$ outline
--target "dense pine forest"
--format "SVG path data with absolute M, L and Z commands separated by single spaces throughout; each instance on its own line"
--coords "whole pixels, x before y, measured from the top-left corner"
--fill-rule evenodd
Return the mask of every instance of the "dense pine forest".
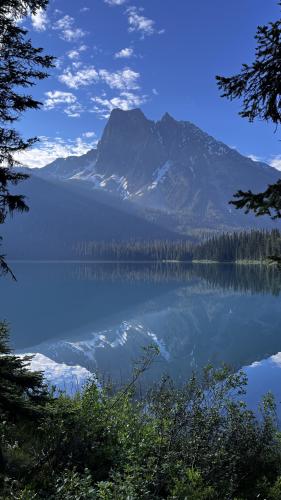
M 222 262 L 253 261 L 260 261 L 276 255 L 280 255 L 281 251 L 281 234 L 279 230 L 275 229 L 270 231 L 256 231 L 233 233 L 225 233 L 220 236 L 215 236 L 200 244 L 195 246 L 192 253 L 193 259 L 217 261 Z
M 139 241 L 130 241 L 94 242 L 79 242 L 74 249 L 74 253 L 80 258 L 85 258 L 95 260 L 126 261 L 160 261 L 167 260 L 192 261 L 192 247 L 190 241 L 168 241 L 159 240 L 143 241 Z
M 270 231 L 249 231 L 226 233 L 209 237 L 198 243 L 193 242 L 190 240 L 168 241 L 155 240 L 149 241 L 134 241 L 122 242 L 118 241 L 106 242 L 78 242 L 73 248 L 75 255 L 79 258 L 92 260 L 115 261 L 187 261 L 189 262 L 198 260 L 203 261 L 229 262 L 248 261 L 262 261 L 272 256 L 281 254 L 281 234 L 279 230 L 275 229 Z

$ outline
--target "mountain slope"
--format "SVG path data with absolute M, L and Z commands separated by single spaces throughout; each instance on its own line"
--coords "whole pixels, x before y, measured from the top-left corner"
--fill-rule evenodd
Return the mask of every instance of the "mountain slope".
M 223 228 L 248 227 L 266 223 L 232 209 L 228 203 L 238 189 L 258 191 L 263 189 L 270 183 L 275 182 L 279 175 L 277 171 L 265 164 L 255 162 L 211 137 L 190 122 L 176 121 L 167 113 L 157 122 L 148 120 L 139 109 L 128 111 L 116 109 L 112 112 L 97 148 L 82 156 L 63 159 L 59 159 L 37 172 L 40 176 L 62 179 L 66 181 L 87 181 L 95 189 L 113 194 L 122 202 L 126 200 L 132 202 L 140 211 L 147 218 L 161 223 L 180 232 L 187 232 L 191 228 Z
M 174 233 L 143 219 L 135 213 L 114 206 L 114 202 L 110 203 L 109 195 L 101 197 L 77 184 L 44 179 L 31 175 L 30 179 L 22 183 L 18 189 L 26 195 L 30 211 L 16 216 L 6 222 L 1 231 L 3 238 L 4 250 L 10 259 L 45 259 L 78 258 L 72 246 L 79 241 L 104 241 L 136 239 L 170 239 L 176 237 Z

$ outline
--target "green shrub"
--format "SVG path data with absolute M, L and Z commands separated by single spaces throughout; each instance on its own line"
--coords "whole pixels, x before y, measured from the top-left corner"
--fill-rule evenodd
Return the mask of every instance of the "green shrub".
M 259 418 L 249 410 L 243 401 L 247 381 L 243 373 L 231 374 L 225 369 L 216 371 L 208 367 L 200 378 L 194 376 L 181 388 L 176 387 L 169 378 L 165 378 L 141 399 L 134 394 L 133 384 L 118 392 L 106 389 L 100 390 L 91 382 L 79 393 L 72 398 L 64 394 L 50 398 L 45 407 L 44 417 L 36 424 L 32 421 L 29 426 L 7 423 L 1 427 L 3 448 L 7 463 L 3 498 L 38 499 L 131 499 L 180 499 L 217 500 L 266 498 L 275 500 L 280 497 L 281 483 L 281 444 L 276 422 L 274 402 L 272 396 L 267 396 L 262 403 Z
M 177 499 L 187 499 L 189 498 L 195 500 L 210 500 L 215 497 L 213 487 L 205 485 L 201 475 L 197 470 L 191 469 L 187 469 L 184 474 L 183 478 L 175 480 L 175 484 L 171 491 L 171 495 L 170 499 L 176 498 Z

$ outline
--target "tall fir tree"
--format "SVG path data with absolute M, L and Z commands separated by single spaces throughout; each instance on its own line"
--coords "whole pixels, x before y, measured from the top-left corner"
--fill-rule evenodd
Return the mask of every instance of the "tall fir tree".
M 222 92 L 222 96 L 231 100 L 236 99 L 242 99 L 242 108 L 240 115 L 252 122 L 257 119 L 261 119 L 274 124 L 278 126 L 281 122 L 281 19 L 263 26 L 258 26 L 257 30 L 256 39 L 257 43 L 254 62 L 251 64 L 243 64 L 241 72 L 231 77 L 217 76 L 218 85 Z M 229 202 L 239 209 L 244 208 L 246 212 L 253 211 L 257 216 L 268 215 L 273 219 L 281 218 L 281 180 L 276 181 L 278 182 L 268 186 L 263 192 L 258 193 L 254 193 L 250 190 L 246 191 L 239 190 L 234 196 L 236 199 Z M 281 1 L 277 3 L 281 7 Z
M 28 148 L 38 139 L 34 138 L 24 139 L 14 127 L 13 125 L 19 118 L 23 112 L 32 109 L 38 109 L 41 103 L 28 94 L 26 90 L 34 85 L 37 81 L 48 77 L 46 70 L 52 67 L 54 63 L 54 58 L 43 54 L 43 49 L 34 47 L 28 36 L 27 30 L 19 26 L 19 20 L 28 15 L 34 14 L 47 6 L 47 0 L 0 0 L 0 45 L 1 49 L 0 68 L 0 224 L 4 223 L 8 213 L 12 214 L 17 211 L 27 211 L 28 209 L 24 196 L 13 193 L 12 187 L 27 178 L 26 174 L 14 169 L 20 164 L 14 157 Z M 0 270 L 5 273 L 10 271 L 3 255 L 0 255 Z
M 48 0 L 0 0 L 0 46 L 1 50 L 0 67 L 0 224 L 4 223 L 7 215 L 15 212 L 29 210 L 23 196 L 14 193 L 12 187 L 27 178 L 26 174 L 15 168 L 20 163 L 15 159 L 15 155 L 21 153 L 34 144 L 36 138 L 24 139 L 13 126 L 23 112 L 29 109 L 38 109 L 41 104 L 25 91 L 37 82 L 47 77 L 46 70 L 54 65 L 53 57 L 43 54 L 43 49 L 34 47 L 31 41 L 27 36 L 29 32 L 19 26 L 19 20 L 28 15 L 34 14 L 47 6 Z M 39 414 L 40 404 L 46 400 L 46 390 L 43 383 L 42 374 L 31 372 L 28 368 L 29 358 L 22 358 L 12 354 L 8 344 L 8 329 L 6 323 L 0 323 L 0 420 L 18 421 L 24 417 L 31 420 Z M 13 274 L 5 261 L 5 257 L 0 255 L 0 271 Z M 5 462 L 4 455 L 0 444 L 0 469 L 4 470 Z

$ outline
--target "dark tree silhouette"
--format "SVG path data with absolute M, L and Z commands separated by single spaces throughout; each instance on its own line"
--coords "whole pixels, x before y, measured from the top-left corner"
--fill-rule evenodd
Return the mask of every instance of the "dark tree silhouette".
M 0 325 L 0 354 L 1 358 L 0 367 L 0 418 L 6 417 L 15 421 L 23 416 L 29 416 L 40 413 L 40 404 L 46 401 L 46 393 L 43 383 L 42 372 L 31 372 L 27 367 L 32 358 L 29 356 L 20 357 L 12 354 L 11 349 L 8 344 L 9 332 L 7 324 L 3 322 Z
M 30 147 L 38 139 L 34 138 L 24 139 L 13 127 L 13 123 L 17 121 L 21 114 L 28 109 L 38 109 L 41 103 L 22 90 L 32 87 L 37 81 L 48 77 L 46 70 L 53 66 L 54 58 L 43 54 L 43 48 L 35 48 L 27 37 L 27 30 L 20 27 L 17 23 L 22 17 L 46 7 L 48 0 L 0 0 L 0 45 L 1 49 L 0 68 L 0 224 L 4 223 L 7 214 L 17 211 L 28 211 L 24 196 L 12 193 L 11 188 L 29 176 L 13 168 L 20 164 L 15 158 L 15 154 L 23 151 Z M 5 273 L 11 272 L 2 254 L 0 258 L 0 270 Z
M 24 196 L 13 193 L 12 188 L 29 176 L 15 169 L 19 164 L 14 155 L 25 150 L 35 142 L 37 138 L 23 139 L 13 126 L 23 112 L 29 109 L 37 109 L 41 104 L 23 90 L 33 86 L 36 81 L 43 79 L 48 75 L 45 70 L 53 66 L 53 57 L 43 55 L 43 49 L 34 47 L 27 37 L 27 31 L 17 24 L 20 18 L 35 12 L 47 6 L 47 0 L 0 0 L 0 47 L 1 51 L 0 66 L 0 224 L 4 223 L 8 213 L 12 214 L 17 211 L 28 211 Z M 36 415 L 40 414 L 40 405 L 46 398 L 46 391 L 43 381 L 42 374 L 30 371 L 27 366 L 29 359 L 13 355 L 8 345 L 8 329 L 6 323 L 0 323 L 0 423 L 6 419 L 16 421 L 24 418 L 32 421 Z M 5 261 L 5 257 L 0 255 L 0 272 L 5 273 L 12 272 Z M 4 469 L 5 461 L 2 449 L 0 444 L 0 470 Z
M 222 96 L 232 100 L 238 98 L 242 98 L 242 109 L 240 115 L 252 122 L 258 118 L 271 122 L 277 126 L 281 123 L 281 18 L 275 22 L 271 22 L 267 25 L 258 27 L 256 36 L 257 44 L 254 62 L 250 65 L 244 64 L 240 73 L 230 77 L 216 76 L 219 88 L 223 91 Z M 272 219 L 281 218 L 281 179 L 274 184 L 269 185 L 265 191 L 260 193 L 255 194 L 250 190 L 246 192 L 239 190 L 234 196 L 236 199 L 229 202 L 239 209 L 244 208 L 246 212 L 253 211 L 257 216 L 264 215 L 269 215 Z M 281 7 L 281 1 L 277 3 Z
M 8 327 L 5 323 L 1 322 L 0 325 L 0 422 L 8 421 L 16 424 L 23 421 L 36 422 L 42 415 L 44 406 L 48 399 L 47 387 L 44 385 L 42 372 L 34 372 L 29 369 L 30 356 L 21 357 L 13 355 L 8 343 L 9 334 Z M 6 462 L 2 447 L 0 442 L 0 471 L 5 470 Z

